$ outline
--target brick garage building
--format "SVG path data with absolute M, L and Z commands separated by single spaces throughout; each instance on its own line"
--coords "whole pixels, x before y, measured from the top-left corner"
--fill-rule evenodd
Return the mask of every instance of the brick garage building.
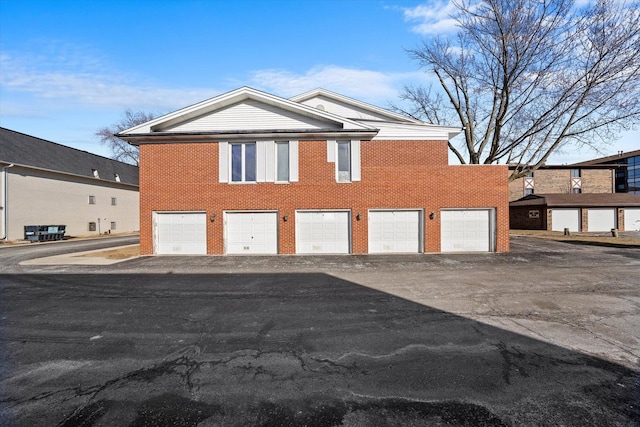
M 640 195 L 616 193 L 617 194 L 545 194 L 531 195 L 510 203 L 510 224 L 512 229 L 523 229 L 561 231 L 565 229 L 576 232 L 602 232 L 617 229 L 621 231 L 640 231 Z
M 140 209 L 142 254 L 235 254 L 408 253 L 466 251 L 509 251 L 506 166 L 448 166 L 447 161 L 447 141 L 461 129 L 426 124 L 344 96 L 320 89 L 287 99 L 244 87 L 169 114 L 123 132 L 118 136 L 140 147 Z

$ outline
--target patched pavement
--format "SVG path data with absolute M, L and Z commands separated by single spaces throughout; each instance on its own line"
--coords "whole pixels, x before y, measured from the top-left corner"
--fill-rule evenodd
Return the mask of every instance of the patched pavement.
M 617 426 L 640 425 L 638 358 L 640 354 L 640 250 L 608 248 L 515 238 L 511 254 L 474 254 L 402 256 L 282 257 L 145 257 L 109 266 L 76 266 L 60 272 L 53 266 L 24 266 L 20 273 L 0 275 L 0 339 L 2 343 L 2 395 L 0 411 L 4 425 L 117 426 L 170 425 L 175 426 L 383 426 L 461 425 L 476 426 L 524 425 Z

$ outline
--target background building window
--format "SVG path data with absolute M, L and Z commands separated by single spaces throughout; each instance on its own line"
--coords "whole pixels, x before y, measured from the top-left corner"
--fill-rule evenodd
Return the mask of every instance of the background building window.
M 111 204 L 112 206 L 116 206 L 117 204 L 117 198 L 113 197 L 111 199 Z
M 111 221 L 110 225 L 110 229 L 113 230 L 117 229 L 116 228 L 116 223 L 115 221 Z
M 572 177 L 576 178 L 581 177 L 581 170 L 579 169 L 571 169 L 571 177 Z
M 88 198 L 88 203 L 91 204 L 96 204 L 96 200 L 95 196 L 91 195 Z
M 96 222 L 89 222 L 89 231 L 96 231 Z

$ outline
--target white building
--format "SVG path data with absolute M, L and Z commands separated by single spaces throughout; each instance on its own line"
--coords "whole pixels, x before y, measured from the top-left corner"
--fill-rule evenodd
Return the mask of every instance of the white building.
M 45 225 L 66 225 L 65 236 L 86 236 L 102 234 L 139 231 L 139 210 L 138 167 L 0 127 L 0 240 L 7 241 L 21 240 L 25 238 L 24 226 Z

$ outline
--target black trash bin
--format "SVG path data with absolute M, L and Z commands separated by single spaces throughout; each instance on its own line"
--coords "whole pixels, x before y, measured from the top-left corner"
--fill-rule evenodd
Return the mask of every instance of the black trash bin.
M 24 226 L 25 240 L 32 242 L 63 240 L 65 232 L 66 228 L 66 225 L 37 225 L 35 226 L 32 225 L 28 226 Z

